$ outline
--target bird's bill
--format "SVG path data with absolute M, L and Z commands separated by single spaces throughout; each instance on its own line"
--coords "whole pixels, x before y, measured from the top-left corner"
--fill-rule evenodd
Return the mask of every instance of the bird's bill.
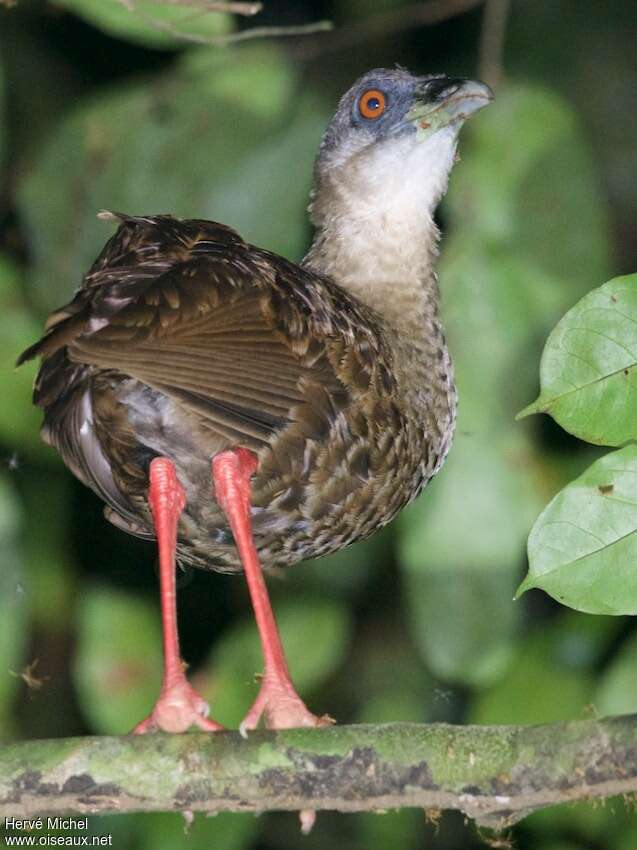
M 432 94 L 431 81 L 416 92 L 414 103 L 405 118 L 416 127 L 419 136 L 428 137 L 438 130 L 454 124 L 459 127 L 467 118 L 493 101 L 493 93 L 487 85 L 480 82 L 471 80 L 442 79 L 435 81 L 437 92 Z

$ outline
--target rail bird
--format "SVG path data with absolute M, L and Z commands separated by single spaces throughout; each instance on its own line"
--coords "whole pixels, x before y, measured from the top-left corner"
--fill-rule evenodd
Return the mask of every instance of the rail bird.
M 153 711 L 134 731 L 221 729 L 184 675 L 179 646 L 175 602 L 175 561 L 209 570 L 245 573 L 263 649 L 264 671 L 258 695 L 241 726 L 242 731 L 256 727 L 262 718 L 270 729 L 326 723 L 308 709 L 293 687 L 262 572 L 324 555 L 372 535 L 414 499 L 441 467 L 453 438 L 456 402 L 452 363 L 442 330 L 435 265 L 439 233 L 433 217 L 454 163 L 459 130 L 465 119 L 492 100 L 489 88 L 478 82 L 441 76 L 415 76 L 404 70 L 375 69 L 365 74 L 346 92 L 324 134 L 315 163 L 310 210 L 316 236 L 300 265 L 248 243 L 229 226 L 204 220 L 182 220 L 166 215 L 139 216 L 112 213 L 119 225 L 68 304 L 50 314 L 43 337 L 20 356 L 19 363 L 41 356 L 33 401 L 45 411 L 42 435 L 76 476 L 106 502 L 105 516 L 122 530 L 158 543 L 164 655 L 163 684 Z

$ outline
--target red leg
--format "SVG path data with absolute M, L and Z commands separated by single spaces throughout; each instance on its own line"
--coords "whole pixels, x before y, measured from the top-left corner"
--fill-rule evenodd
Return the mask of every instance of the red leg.
M 257 459 L 253 453 L 243 448 L 222 452 L 213 458 L 212 467 L 216 499 L 228 520 L 243 564 L 261 641 L 265 667 L 259 694 L 240 726 L 240 733 L 245 734 L 246 730 L 256 728 L 263 713 L 269 728 L 288 728 L 302 726 L 313 726 L 329 722 L 329 718 L 320 718 L 311 713 L 297 694 L 292 683 L 274 615 L 272 610 L 252 534 L 250 515 L 251 490 L 250 479 L 257 467 Z
M 176 610 L 176 579 L 175 555 L 178 522 L 185 503 L 185 493 L 177 478 L 173 464 L 168 458 L 160 457 L 152 460 L 150 468 L 149 504 L 153 516 L 158 542 L 160 573 L 160 588 L 163 634 L 164 672 L 160 695 L 150 715 L 136 726 L 133 732 L 137 734 L 158 730 L 169 732 L 184 732 L 192 725 L 211 731 L 221 730 L 222 726 L 207 718 L 209 707 L 202 697 L 197 694 L 185 677 L 180 654 Z

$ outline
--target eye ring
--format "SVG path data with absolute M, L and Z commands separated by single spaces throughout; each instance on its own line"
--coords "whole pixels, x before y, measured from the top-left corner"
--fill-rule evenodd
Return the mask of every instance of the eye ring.
M 358 106 L 361 116 L 367 119 L 373 120 L 379 118 L 385 112 L 386 106 L 386 98 L 383 92 L 377 89 L 368 89 L 360 97 Z

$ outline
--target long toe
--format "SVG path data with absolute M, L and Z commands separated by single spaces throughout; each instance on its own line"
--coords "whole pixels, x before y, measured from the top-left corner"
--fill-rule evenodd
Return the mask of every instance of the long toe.
M 327 725 L 335 721 L 328 716 L 317 716 L 310 711 L 298 695 L 291 684 L 275 680 L 264 679 L 261 686 L 258 696 L 239 727 L 240 732 L 245 738 L 247 731 L 257 728 L 262 717 L 265 716 L 265 724 L 268 729 L 280 729 L 317 726 Z
M 163 689 L 150 715 L 138 724 L 133 730 L 133 734 L 144 734 L 149 732 L 160 731 L 172 733 L 183 733 L 193 726 L 208 731 L 221 731 L 224 727 L 208 718 L 209 707 L 205 700 L 194 690 L 187 680 L 183 680 L 169 687 Z

